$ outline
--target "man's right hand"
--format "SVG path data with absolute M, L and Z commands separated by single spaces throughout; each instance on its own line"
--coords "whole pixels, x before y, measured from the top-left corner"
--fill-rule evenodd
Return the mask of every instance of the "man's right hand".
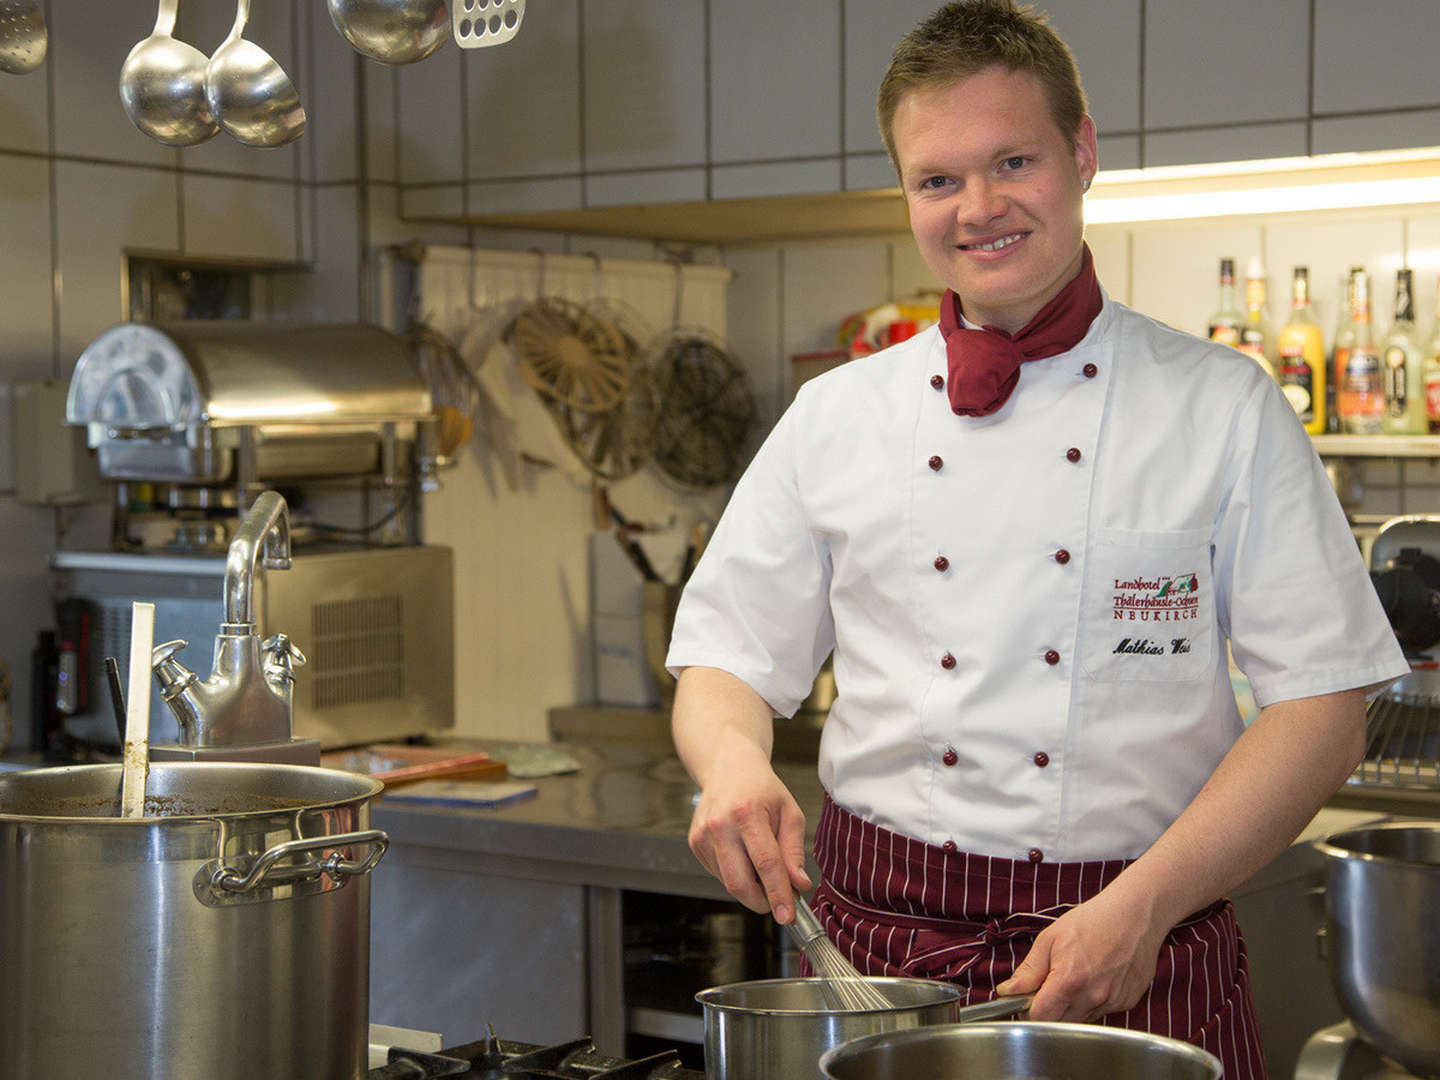
M 701 790 L 689 832 L 689 845 L 704 868 L 723 883 L 735 898 L 755 912 L 771 912 L 782 925 L 794 919 L 794 891 L 810 889 L 804 858 L 805 822 L 803 813 L 770 764 L 773 715 L 769 705 L 745 683 L 729 673 L 714 668 L 691 667 L 680 674 L 672 723 L 677 752 Z
M 705 869 L 722 882 L 733 897 L 755 912 L 772 912 L 778 923 L 785 924 L 794 918 L 794 891 L 808 891 L 812 885 L 804 867 L 805 817 L 792 795 L 776 775 L 763 754 L 746 755 L 743 750 L 711 771 L 711 781 L 702 789 L 689 831 L 689 845 Z

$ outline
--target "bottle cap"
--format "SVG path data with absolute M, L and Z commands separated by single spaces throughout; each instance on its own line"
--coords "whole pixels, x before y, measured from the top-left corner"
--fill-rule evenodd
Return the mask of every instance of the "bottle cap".
M 1263 262 L 1260 256 L 1257 254 L 1251 256 L 1247 264 L 1246 274 L 1247 278 L 1263 278 L 1266 276 Z

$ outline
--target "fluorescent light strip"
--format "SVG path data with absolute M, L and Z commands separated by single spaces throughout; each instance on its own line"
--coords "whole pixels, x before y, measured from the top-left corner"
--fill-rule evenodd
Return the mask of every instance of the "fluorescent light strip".
M 1334 209 L 1349 209 L 1440 202 L 1440 176 L 1435 177 L 1384 179 L 1340 183 L 1182 193 L 1106 197 L 1100 192 L 1088 199 L 1084 216 L 1088 223 L 1097 224 L 1282 213 Z

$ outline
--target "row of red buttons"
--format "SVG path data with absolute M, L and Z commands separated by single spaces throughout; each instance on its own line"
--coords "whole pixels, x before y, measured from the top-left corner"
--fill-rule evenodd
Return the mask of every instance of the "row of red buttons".
M 1030 848 L 1027 853 L 1027 858 L 1032 862 L 1039 862 L 1044 860 L 1044 852 L 1038 848 Z M 944 851 L 949 852 L 957 852 L 958 846 L 954 840 L 946 840 L 941 846 Z
M 947 747 L 941 759 L 945 766 L 954 767 L 960 758 L 954 747 Z M 1050 762 L 1049 755 L 1043 751 L 1037 751 L 1031 760 L 1038 768 L 1045 768 Z M 943 573 L 949 569 L 949 559 L 942 554 L 935 557 L 933 564 L 936 571 Z M 940 660 L 941 667 L 949 671 L 956 666 L 957 661 L 953 654 L 947 651 Z M 1052 556 L 1058 564 L 1065 565 L 1071 560 L 1069 551 L 1061 547 Z M 1060 662 L 1060 654 L 1055 649 L 1048 649 L 1044 655 L 1045 662 L 1053 667 Z M 1083 456 L 1080 448 L 1072 447 L 1066 450 L 1066 459 L 1072 463 L 1078 463 Z M 944 462 L 940 455 L 932 455 L 928 461 L 929 467 L 936 472 L 943 468 Z M 1040 848 L 1031 848 L 1026 855 L 1031 862 L 1041 862 L 1045 856 Z M 1086 363 L 1082 370 L 1087 379 L 1098 375 L 1098 367 L 1092 363 Z M 935 373 L 930 380 L 930 385 L 937 390 L 944 389 L 944 377 Z M 958 849 L 954 840 L 946 840 L 942 846 L 945 851 L 953 852 Z

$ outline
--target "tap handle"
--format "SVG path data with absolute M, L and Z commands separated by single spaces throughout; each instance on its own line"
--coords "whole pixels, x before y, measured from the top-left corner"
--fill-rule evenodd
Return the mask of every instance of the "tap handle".
M 288 672 L 307 663 L 303 653 L 288 636 L 282 633 L 277 633 L 266 639 L 262 644 L 262 649 L 270 662 Z
M 151 669 L 161 688 L 161 695 L 167 702 L 197 681 L 198 677 L 174 657 L 187 646 L 188 642 L 183 639 L 175 639 L 151 648 Z
M 158 669 L 164 664 L 171 661 L 173 657 L 187 646 L 188 642 L 183 639 L 175 639 L 156 646 L 152 649 L 151 662 L 152 671 Z

